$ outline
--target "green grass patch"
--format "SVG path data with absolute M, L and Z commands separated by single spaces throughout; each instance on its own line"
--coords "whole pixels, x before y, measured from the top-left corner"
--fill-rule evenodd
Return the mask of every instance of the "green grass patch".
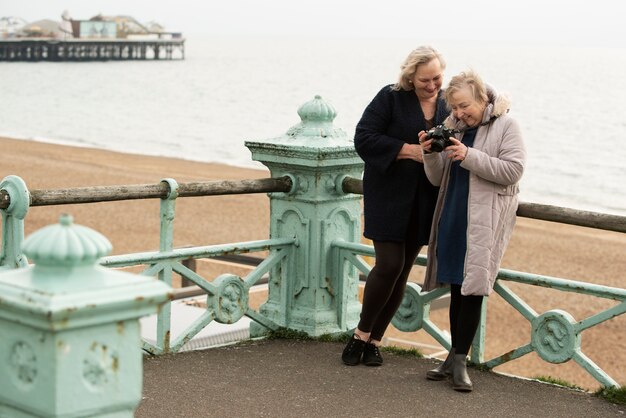
M 397 355 L 404 356 L 408 356 L 413 357 L 420 358 L 424 357 L 422 353 L 417 349 L 413 348 L 409 349 L 402 348 L 395 346 L 384 346 L 380 347 L 381 351 Z
M 314 339 L 305 332 L 293 330 L 285 328 L 279 328 L 275 330 L 269 330 L 266 336 L 269 339 L 285 339 L 298 340 L 305 341 L 312 340 Z
M 535 376 L 537 377 L 533 377 L 533 379 L 544 382 L 561 386 L 573 389 L 586 391 L 585 390 L 585 389 L 579 386 L 573 384 L 561 379 L 550 376 Z
M 596 392 L 595 393 L 596 395 L 603 398 L 612 403 L 626 405 L 626 387 L 614 388 L 616 387 L 603 387 Z
M 352 334 L 350 333 L 324 334 L 317 337 L 313 337 L 302 331 L 297 331 L 285 328 L 280 328 L 276 330 L 269 330 L 265 336 L 269 339 L 287 339 L 303 341 L 337 342 L 347 342 L 350 338 Z
M 479 371 L 484 372 L 490 372 L 492 369 L 483 364 L 471 362 L 468 358 L 467 363 L 467 365 Z
M 320 337 L 314 338 L 318 341 L 325 342 L 337 342 L 346 343 L 350 340 L 352 333 L 339 333 L 337 334 L 325 334 L 318 336 Z

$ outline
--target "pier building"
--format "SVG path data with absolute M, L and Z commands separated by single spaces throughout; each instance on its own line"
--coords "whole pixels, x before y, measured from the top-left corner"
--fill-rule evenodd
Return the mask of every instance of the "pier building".
M 0 61 L 95 61 L 118 60 L 161 60 L 184 59 L 185 55 L 184 46 L 185 40 L 180 32 L 169 32 L 156 22 L 143 25 L 131 16 L 104 16 L 100 14 L 87 20 L 73 20 L 65 10 L 60 21 L 45 19 L 29 23 L 19 18 L 4 18 L 0 24 Z

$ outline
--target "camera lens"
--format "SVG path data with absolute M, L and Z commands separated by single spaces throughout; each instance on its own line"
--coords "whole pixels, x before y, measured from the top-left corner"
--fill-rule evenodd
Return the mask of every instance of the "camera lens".
M 431 144 L 431 152 L 439 152 L 443 151 L 444 147 L 444 140 L 441 138 L 433 138 L 433 140 Z

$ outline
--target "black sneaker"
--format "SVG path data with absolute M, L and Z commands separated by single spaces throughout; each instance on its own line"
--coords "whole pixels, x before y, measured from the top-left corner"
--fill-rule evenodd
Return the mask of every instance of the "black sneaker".
M 366 343 L 364 349 L 362 357 L 362 361 L 365 365 L 370 366 L 381 366 L 383 363 L 383 359 L 380 352 L 379 347 L 371 343 Z
M 361 359 L 366 343 L 357 336 L 353 335 L 347 344 L 343 351 L 342 356 L 342 360 L 344 364 L 354 366 L 352 365 L 357 365 L 360 363 Z

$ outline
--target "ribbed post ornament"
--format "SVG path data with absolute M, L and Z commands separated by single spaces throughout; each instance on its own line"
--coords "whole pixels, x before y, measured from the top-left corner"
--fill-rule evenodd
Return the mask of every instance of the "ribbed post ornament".
M 98 260 L 112 251 L 111 243 L 99 232 L 74 223 L 71 215 L 62 215 L 59 222 L 36 231 L 23 242 L 22 251 L 35 265 L 0 272 L 0 377 L 0 417 L 131 417 L 141 398 L 142 374 L 142 356 L 139 318 L 153 313 L 172 297 L 171 288 L 152 277 L 140 276 L 99 266 Z
M 324 138 L 328 137 L 333 138 L 345 138 L 346 135 L 344 131 L 333 126 L 333 122 L 337 114 L 335 108 L 329 103 L 322 99 L 321 95 L 315 95 L 314 99 L 305 103 L 299 107 L 297 112 L 301 119 L 300 123 L 292 127 L 287 131 L 287 135 L 293 137 L 299 136 L 312 137 L 310 136 Z
M 79 225 L 75 225 L 72 216 L 64 213 L 60 218 L 59 223 L 45 227 L 35 232 L 24 242 L 23 251 L 29 259 L 37 266 L 52 266 L 67 267 L 81 265 L 94 265 L 97 260 L 111 252 L 112 246 L 108 239 L 98 232 L 92 229 Z

